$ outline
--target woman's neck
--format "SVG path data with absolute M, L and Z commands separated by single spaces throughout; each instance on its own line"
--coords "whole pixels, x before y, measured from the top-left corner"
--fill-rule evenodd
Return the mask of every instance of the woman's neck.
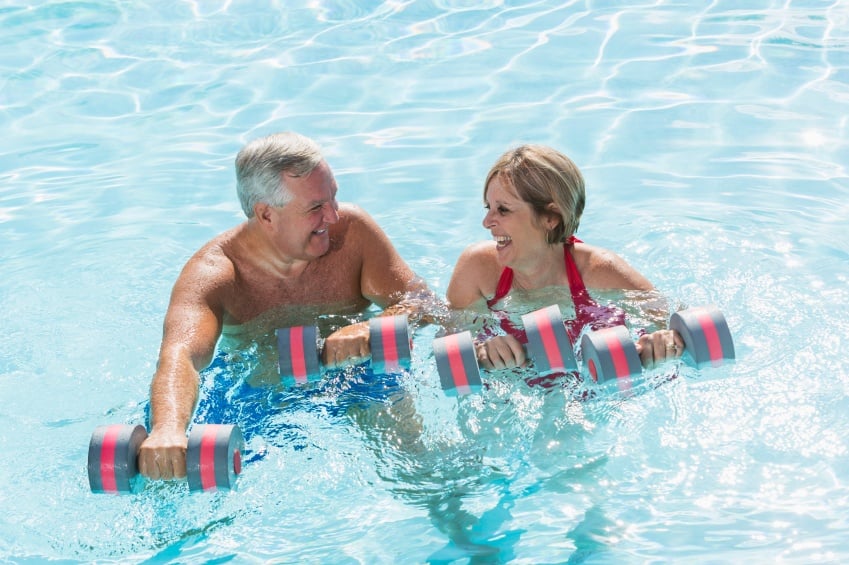
M 529 290 L 555 286 L 568 285 L 568 278 L 563 257 L 564 251 L 562 243 L 547 246 L 538 253 L 520 264 L 510 267 L 514 270 L 513 288 Z

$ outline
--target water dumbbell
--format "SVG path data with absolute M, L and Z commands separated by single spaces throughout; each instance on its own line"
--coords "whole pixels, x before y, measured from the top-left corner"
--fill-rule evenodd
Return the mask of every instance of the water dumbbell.
M 577 364 L 571 343 L 558 306 L 552 305 L 522 316 L 528 340 L 526 351 L 529 358 L 533 359 L 535 370 L 542 375 L 558 372 L 563 373 L 577 370 Z M 434 354 L 442 388 L 449 396 L 459 396 L 479 391 L 482 386 L 478 362 L 471 335 L 468 331 L 436 338 L 433 343 Z
M 135 492 L 139 486 L 138 455 L 139 447 L 149 434 L 142 425 L 114 424 L 97 426 L 90 439 L 88 454 L 88 474 L 91 491 L 97 493 L 114 493 Z M 244 442 L 240 429 L 233 425 L 194 425 L 189 436 L 186 456 L 187 478 L 190 491 L 205 491 L 228 490 L 233 488 L 237 477 L 241 472 L 241 453 L 244 448 Z
M 318 343 L 318 330 L 316 326 L 296 326 L 287 328 L 281 328 L 276 331 L 278 346 L 278 364 L 281 377 L 293 377 L 297 385 L 317 379 L 321 372 L 320 347 Z M 369 320 L 369 327 L 372 369 L 378 373 L 398 373 L 404 368 L 409 368 L 412 344 L 407 316 L 402 315 L 374 317 Z
M 685 357 L 697 367 L 701 368 L 707 365 L 718 366 L 727 361 L 736 359 L 733 340 L 724 316 L 720 310 L 714 306 L 693 308 L 675 313 L 670 318 L 669 328 L 678 332 L 685 343 Z M 585 368 L 594 381 L 601 383 L 614 379 L 628 378 L 641 373 L 642 368 L 635 344 L 628 331 L 623 325 L 587 333 L 582 337 L 581 346 Z

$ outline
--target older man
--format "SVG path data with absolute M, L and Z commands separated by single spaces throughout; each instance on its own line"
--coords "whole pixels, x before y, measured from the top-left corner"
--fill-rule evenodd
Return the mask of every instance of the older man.
M 198 400 L 199 372 L 210 364 L 223 327 L 241 326 L 268 312 L 288 306 L 310 305 L 318 313 L 333 313 L 340 309 L 361 311 L 374 303 L 383 308 L 386 315 L 412 311 L 402 300 L 405 296 L 426 290 L 373 219 L 359 207 L 337 203 L 337 185 L 332 172 L 315 141 L 294 133 L 280 133 L 250 142 L 239 153 L 236 160 L 237 190 L 247 221 L 215 237 L 192 256 L 175 282 L 166 316 L 157 369 L 151 384 L 151 434 L 140 447 L 139 466 L 141 473 L 153 479 L 185 476 L 186 470 L 186 431 Z M 368 325 L 362 322 L 341 328 L 326 339 L 322 355 L 326 365 L 338 365 L 370 355 Z

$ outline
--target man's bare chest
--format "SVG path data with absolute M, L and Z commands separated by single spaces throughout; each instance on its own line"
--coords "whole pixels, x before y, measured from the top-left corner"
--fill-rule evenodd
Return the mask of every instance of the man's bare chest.
M 329 304 L 342 305 L 358 308 L 364 307 L 368 302 L 363 296 L 360 281 L 360 270 L 355 265 L 329 262 L 306 270 L 297 277 L 243 276 L 236 280 L 225 309 L 228 314 L 226 323 L 244 323 L 267 311 L 285 306 L 317 306 Z

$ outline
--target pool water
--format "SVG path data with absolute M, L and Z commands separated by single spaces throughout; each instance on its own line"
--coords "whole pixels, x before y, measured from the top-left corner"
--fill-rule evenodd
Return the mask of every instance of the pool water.
M 0 266 L 4 338 L 0 347 L 0 562 L 564 563 L 737 562 L 840 563 L 849 561 L 849 389 L 847 280 L 849 197 L 849 3 L 805 1 L 713 2 L 476 2 L 72 1 L 9 0 L 0 7 Z M 498 154 L 521 142 L 547 143 L 570 155 L 586 176 L 589 198 L 578 236 L 616 251 L 653 281 L 673 309 L 716 303 L 728 319 L 739 357 L 734 364 L 699 370 L 684 365 L 659 368 L 627 394 L 573 383 L 550 389 L 529 386 L 515 373 L 489 374 L 484 392 L 457 400 L 442 393 L 430 347 L 439 327 L 417 329 L 411 371 L 385 380 L 360 368 L 333 375 L 306 391 L 275 385 L 249 390 L 243 382 L 261 368 L 262 346 L 227 352 L 203 375 L 206 408 L 221 400 L 229 417 L 255 424 L 237 491 L 189 495 L 185 482 L 151 484 L 134 496 L 90 494 L 85 464 L 89 437 L 98 423 L 142 423 L 171 285 L 188 257 L 209 238 L 243 219 L 234 191 L 233 159 L 244 141 L 280 130 L 296 130 L 320 141 L 340 184 L 340 199 L 354 201 L 375 216 L 409 264 L 441 295 L 463 247 L 490 235 L 481 227 L 483 177 Z M 610 292 L 599 299 L 628 305 L 635 297 Z

